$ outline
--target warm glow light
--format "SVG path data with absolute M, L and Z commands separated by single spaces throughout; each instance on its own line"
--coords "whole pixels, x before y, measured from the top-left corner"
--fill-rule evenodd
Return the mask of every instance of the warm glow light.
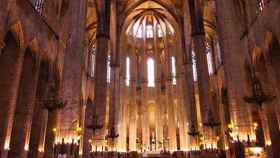
M 261 147 L 252 147 L 248 148 L 252 153 L 257 154 L 261 154 L 263 152 L 263 148 Z
M 229 146 L 225 146 L 225 150 L 228 150 L 229 148 Z
M 10 148 L 9 143 L 10 145 L 10 137 L 8 135 L 5 140 L 4 148 L 5 150 L 9 150 Z
M 271 145 L 271 141 L 269 140 L 268 139 L 265 143 L 266 146 L 270 146 Z
M 57 132 L 57 128 L 53 128 L 52 130 L 55 134 Z
M 235 124 L 232 123 L 228 124 L 228 128 L 231 129 L 235 128 L 234 127 L 234 125 Z
M 61 137 L 57 137 L 55 141 L 55 144 L 61 144 L 62 142 L 63 139 L 64 141 L 64 143 L 67 144 L 71 144 L 73 142 L 74 144 L 78 144 L 80 139 L 80 136 L 76 134 L 69 134 L 71 135 L 66 135 L 62 137 L 61 135 Z
M 43 151 L 44 153 L 44 147 L 40 146 L 38 149 L 38 151 L 42 153 Z
M 254 130 L 256 130 L 258 126 L 258 123 L 255 122 L 253 125 L 254 126 Z
M 25 152 L 26 151 L 29 151 L 29 144 L 26 143 L 24 147 Z

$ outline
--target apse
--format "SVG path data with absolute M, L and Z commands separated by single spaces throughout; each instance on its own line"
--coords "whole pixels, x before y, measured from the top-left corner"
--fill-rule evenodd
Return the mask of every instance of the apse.
M 121 100 L 123 108 L 120 112 L 120 121 L 119 130 L 120 136 L 118 140 L 117 150 L 123 151 L 154 152 L 185 150 L 187 149 L 188 140 L 186 131 L 187 127 L 186 120 L 186 112 L 183 106 L 183 100 L 179 97 L 182 93 L 181 85 L 183 78 L 178 76 L 178 70 L 180 66 L 182 49 L 178 43 L 180 41 L 177 35 L 176 29 L 177 23 L 166 8 L 159 4 L 151 1 L 146 1 L 135 8 L 127 17 L 123 29 L 121 44 L 121 60 L 122 61 L 121 71 L 124 75 L 124 79 L 125 83 L 122 89 Z

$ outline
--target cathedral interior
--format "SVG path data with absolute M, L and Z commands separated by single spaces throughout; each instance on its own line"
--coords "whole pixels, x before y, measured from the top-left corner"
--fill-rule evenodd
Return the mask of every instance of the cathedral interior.
M 274 0 L 0 0 L 0 158 L 280 158 L 280 69 L 276 68 L 280 65 L 280 0 Z

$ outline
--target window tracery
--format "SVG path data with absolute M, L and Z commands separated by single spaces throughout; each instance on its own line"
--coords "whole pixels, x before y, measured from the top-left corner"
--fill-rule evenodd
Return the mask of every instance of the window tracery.
M 35 0 L 34 5 L 35 9 L 39 12 L 38 13 L 42 14 L 44 6 L 45 0 Z

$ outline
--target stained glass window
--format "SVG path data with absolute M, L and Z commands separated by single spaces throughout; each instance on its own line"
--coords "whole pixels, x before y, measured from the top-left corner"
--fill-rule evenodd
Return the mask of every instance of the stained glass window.
M 130 59 L 128 56 L 126 59 L 126 86 L 129 86 L 130 82 Z
M 148 75 L 147 73 L 148 77 L 148 87 L 155 87 L 155 63 L 154 59 L 150 58 L 147 60 L 147 69 Z
M 172 56 L 171 59 L 171 70 L 172 84 L 175 85 L 176 85 L 176 61 L 174 56 Z

